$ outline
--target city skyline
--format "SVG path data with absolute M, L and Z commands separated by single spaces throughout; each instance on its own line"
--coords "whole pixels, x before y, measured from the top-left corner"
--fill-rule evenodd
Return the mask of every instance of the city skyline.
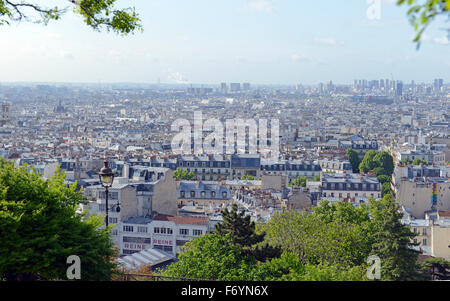
M 396 7 L 394 1 L 381 1 L 379 18 L 371 19 L 368 11 L 370 4 L 362 0 L 352 0 L 344 4 L 333 1 L 323 1 L 323 6 L 288 0 L 236 0 L 224 2 L 199 0 L 192 3 L 173 0 L 169 1 L 119 1 L 119 6 L 134 6 L 143 20 L 144 32 L 126 37 L 94 31 L 84 26 L 80 18 L 69 12 L 62 20 L 45 26 L 27 23 L 1 27 L 0 38 L 8 41 L 9 47 L 0 48 L 1 82 L 149 83 L 216 84 L 223 82 L 249 82 L 255 85 L 294 85 L 299 83 L 311 85 L 332 80 L 337 84 L 352 84 L 354 79 L 364 78 L 369 79 L 386 78 L 402 79 L 406 84 L 412 80 L 418 82 L 431 82 L 436 78 L 450 79 L 450 59 L 446 53 L 449 43 L 446 32 L 442 30 L 444 20 L 438 20 L 425 33 L 421 47 L 418 51 L 412 41 L 414 30 L 407 20 L 405 7 Z M 50 5 L 61 1 L 44 1 Z

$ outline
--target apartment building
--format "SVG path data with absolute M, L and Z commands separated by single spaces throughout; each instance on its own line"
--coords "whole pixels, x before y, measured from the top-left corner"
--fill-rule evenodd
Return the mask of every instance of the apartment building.
M 180 253 L 181 249 L 188 241 L 206 234 L 209 232 L 209 221 L 207 218 L 189 217 L 182 217 L 159 214 L 154 217 L 132 217 L 120 224 L 120 230 L 118 247 L 121 255 L 130 255 L 148 249 L 156 249 L 162 251 L 175 257 Z
M 334 199 L 342 201 L 345 200 L 354 202 L 357 201 L 366 201 L 370 196 L 376 199 L 381 198 L 381 184 L 375 175 L 367 175 L 348 173 L 337 174 L 329 173 L 322 174 L 320 189 L 321 197 L 325 199 L 328 198 Z

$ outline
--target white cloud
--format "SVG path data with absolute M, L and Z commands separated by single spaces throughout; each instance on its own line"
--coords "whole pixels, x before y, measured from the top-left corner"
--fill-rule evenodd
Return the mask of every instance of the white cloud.
M 344 42 L 333 38 L 316 38 L 313 40 L 317 43 L 330 46 L 340 45 L 344 44 Z
M 244 6 L 244 10 L 250 11 L 254 11 L 265 12 L 269 13 L 274 11 L 274 1 L 276 0 L 245 0 Z
M 421 38 L 422 41 L 425 42 L 429 42 L 440 45 L 449 45 L 450 43 L 450 41 L 448 37 L 447 36 L 441 37 L 432 37 L 426 34 L 423 34 Z
M 298 54 L 292 54 L 291 56 L 291 60 L 295 62 L 297 62 L 301 60 L 305 60 L 307 59 L 304 55 Z

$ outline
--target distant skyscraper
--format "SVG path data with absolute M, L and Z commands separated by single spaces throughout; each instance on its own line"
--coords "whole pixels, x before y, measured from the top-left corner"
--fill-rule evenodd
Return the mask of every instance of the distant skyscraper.
M 250 91 L 250 83 L 243 83 L 243 90 L 246 91 Z
M 403 94 L 403 83 L 401 81 L 397 81 L 396 92 L 396 96 L 402 96 Z
M 11 104 L 7 102 L 3 102 L 2 104 L 1 102 L 0 122 L 0 126 L 2 126 L 9 122 L 10 118 L 10 110 Z
M 319 86 L 318 91 L 319 89 L 319 94 L 323 94 L 324 92 L 324 84 L 323 83 L 319 83 Z
M 327 85 L 326 88 L 327 92 L 331 92 L 334 91 L 334 86 L 331 80 L 328 82 L 327 81 Z
M 230 83 L 230 91 L 233 92 L 237 92 L 241 90 L 241 84 L 239 83 Z
M 227 93 L 228 89 L 227 88 L 227 84 L 225 83 L 221 83 L 220 88 L 221 93 Z
M 443 79 L 435 79 L 434 82 L 434 92 L 436 93 L 440 93 L 441 91 L 442 86 L 443 88 Z

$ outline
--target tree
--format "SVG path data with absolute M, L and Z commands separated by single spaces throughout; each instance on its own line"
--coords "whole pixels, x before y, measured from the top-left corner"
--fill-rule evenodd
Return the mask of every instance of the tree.
M 375 161 L 374 160 L 375 155 L 376 157 L 376 152 L 372 150 L 369 150 L 365 155 L 359 166 L 359 169 L 365 173 L 366 173 L 371 170 L 374 170 L 377 166 Z
M 257 265 L 253 274 L 253 281 L 363 281 L 367 280 L 366 273 L 367 269 L 364 265 L 350 268 L 337 265 L 319 264 L 321 265 L 303 264 L 298 257 L 291 253 L 283 253 L 280 258 L 276 258 L 265 263 L 261 263 Z
M 250 215 L 245 215 L 244 211 L 239 212 L 237 204 L 233 204 L 232 209 L 222 211 L 223 222 L 216 225 L 215 232 L 220 235 L 230 235 L 233 244 L 234 244 L 243 250 L 243 252 L 255 258 L 259 261 L 265 261 L 270 258 L 279 257 L 281 253 L 278 248 L 272 247 L 267 244 L 261 244 L 264 240 L 266 233 L 263 231 L 257 234 L 255 222 L 252 222 Z
M 297 178 L 290 183 L 290 186 L 299 187 L 306 187 L 306 185 L 308 178 L 306 177 L 299 177 Z
M 390 183 L 391 181 L 391 177 L 386 175 L 381 175 L 377 176 L 377 178 L 380 182 L 382 184 L 386 183 Z
M 2 159 L 0 163 L 0 255 L 0 279 L 13 280 L 67 279 L 66 272 L 69 266 L 66 262 L 69 255 L 77 255 L 81 262 L 81 280 L 109 280 L 117 265 L 113 261 L 116 255 L 109 233 L 110 228 L 104 229 L 99 228 L 104 222 L 104 217 L 94 216 L 87 218 L 75 212 L 83 198 L 81 192 L 76 191 L 76 183 L 68 188 L 64 183 L 64 176 L 58 171 L 57 175 L 48 180 L 44 180 L 37 174 L 28 172 L 28 166 L 15 168 L 13 164 Z
M 383 197 L 387 195 L 390 195 L 391 193 L 391 186 L 390 182 L 384 182 L 386 183 L 382 183 L 382 195 Z
M 383 151 L 375 155 L 376 156 L 372 159 L 375 161 L 377 168 L 378 168 L 382 169 L 382 173 L 381 171 L 380 174 L 377 173 L 377 175 L 385 175 L 391 176 L 394 170 L 394 164 L 393 157 L 387 152 Z
M 448 261 L 442 258 L 426 258 L 421 264 L 421 269 L 424 273 L 426 278 L 429 280 L 450 280 L 450 261 Z
M 247 175 L 243 175 L 241 178 L 241 180 L 255 180 L 255 177 L 251 175 L 245 174 Z
M 445 16 L 450 17 L 450 0 L 428 0 L 424 1 L 412 0 L 398 0 L 397 3 L 399 5 L 406 5 L 409 7 L 408 14 L 410 21 L 414 27 L 416 32 L 416 36 L 414 40 L 417 44 L 417 48 L 419 48 L 421 39 L 424 32 L 429 25 L 439 16 Z M 450 29 L 448 29 L 448 30 L 450 34 Z
M 417 245 L 410 242 L 416 235 L 405 225 L 401 223 L 402 214 L 400 210 L 399 206 L 391 196 L 387 195 L 380 201 L 371 200 L 369 205 L 372 218 L 377 230 L 374 234 L 374 242 L 372 246 L 372 254 L 379 256 L 381 260 L 381 274 L 382 280 L 417 280 L 420 275 L 418 271 L 420 270 L 417 262 L 418 256 L 420 252 L 413 248 Z
M 252 257 L 245 255 L 237 245 L 233 244 L 230 234 L 225 235 L 209 234 L 186 243 L 183 247 L 177 262 L 173 263 L 164 271 L 156 271 L 164 276 L 173 277 L 181 277 L 199 280 L 239 281 L 248 279 L 251 269 L 257 263 Z
M 427 165 L 427 162 L 422 160 L 418 158 L 416 159 L 411 163 L 414 165 L 422 165 L 420 164 L 424 165 Z
M 352 166 L 352 169 L 353 173 L 359 173 L 359 164 L 361 163 L 357 152 L 354 150 L 349 148 L 346 152 L 347 152 L 347 156 Z
M 9 24 L 12 22 L 18 22 L 25 21 L 37 23 L 41 23 L 45 25 L 52 20 L 59 20 L 70 8 L 77 14 L 82 16 L 85 23 L 90 27 L 98 31 L 105 27 L 107 31 L 113 31 L 119 34 L 126 35 L 138 31 L 142 31 L 142 26 L 139 18 L 134 8 L 115 9 L 116 0 L 68 0 L 71 4 L 65 8 L 53 7 L 48 7 L 43 5 L 30 2 L 17 2 L 13 0 L 0 0 L 0 25 Z
M 368 221 L 370 220 L 368 212 L 364 213 L 364 209 L 355 209 L 351 204 L 343 203 L 331 204 L 327 202 L 321 202 L 319 206 L 315 208 L 313 214 L 306 212 L 284 211 L 274 214 L 265 227 L 266 234 L 266 241 L 272 246 L 280 247 L 283 252 L 288 252 L 296 255 L 303 264 L 318 264 L 339 265 L 347 267 L 363 264 L 369 255 L 371 248 Z
M 377 153 L 372 150 L 367 152 L 359 166 L 360 170 L 366 173 L 371 170 L 373 170 L 377 176 L 384 175 L 391 176 L 394 170 L 394 164 L 393 157 L 387 152 L 381 152 Z
M 184 180 L 191 181 L 196 179 L 196 176 L 194 172 L 193 171 L 189 172 L 180 168 L 177 168 L 174 173 L 174 177 L 178 180 Z

